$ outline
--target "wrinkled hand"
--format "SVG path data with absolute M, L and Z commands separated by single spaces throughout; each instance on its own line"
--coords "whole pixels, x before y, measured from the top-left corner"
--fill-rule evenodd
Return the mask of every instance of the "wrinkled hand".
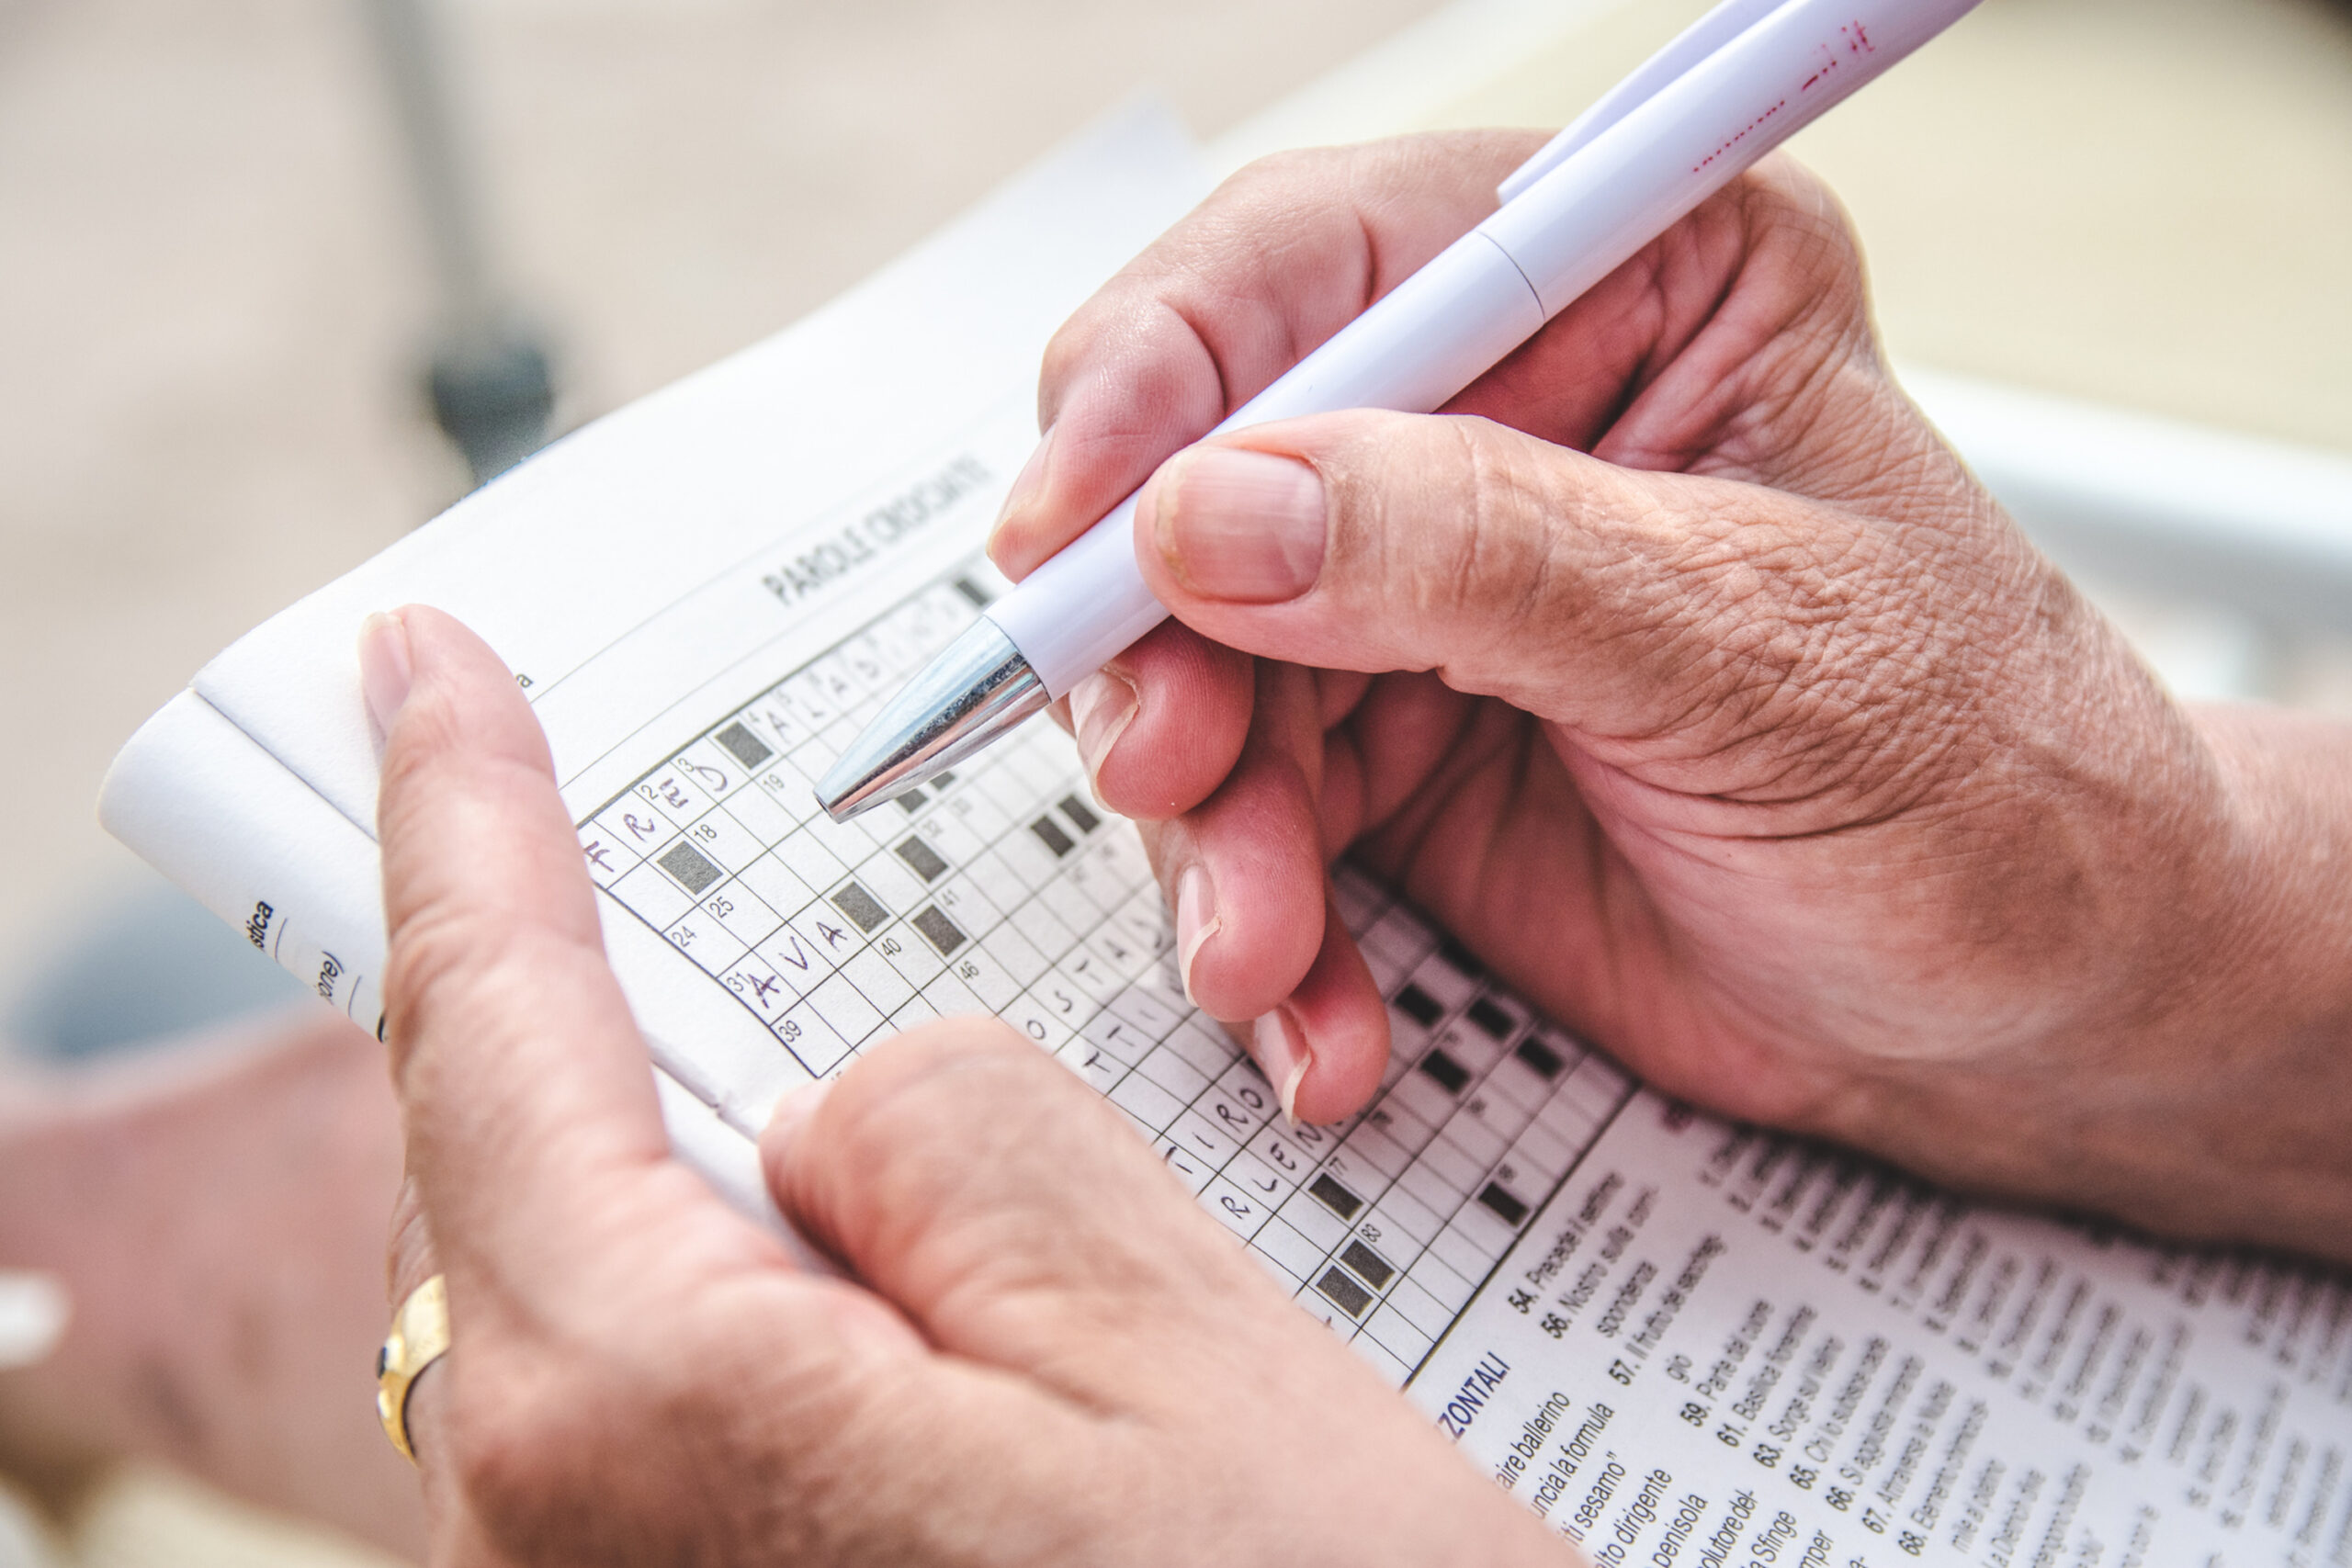
M 1374 1092 L 1388 1049 L 1383 1002 L 1328 900 L 1327 863 L 1351 849 L 1535 1001 L 1667 1089 L 1732 1114 L 1842 1137 L 1966 1185 L 2104 1206 L 2154 1224 L 2345 1248 L 2352 1190 L 2335 1120 L 2308 1102 L 2312 1060 L 2332 1047 L 2339 1077 L 2352 1004 L 2341 948 L 2312 947 L 2312 914 L 2341 922 L 2350 795 L 2331 830 L 2334 886 L 2260 794 L 2321 752 L 2345 758 L 2343 739 L 2192 721 L 1998 509 L 1892 381 L 1876 351 L 1856 247 L 1829 194 L 1787 160 L 1770 160 L 1701 207 L 1434 417 L 1340 412 L 1189 444 L 1479 218 L 1533 137 L 1478 132 L 1280 158 L 1244 172 L 1107 286 L 1055 338 L 1042 378 L 1043 445 L 1013 490 L 991 548 L 1019 577 L 1140 483 L 1135 547 L 1148 583 L 1177 617 L 1072 692 L 1066 712 L 1102 801 L 1145 822 L 1193 997 L 1238 1028 L 1300 1116 L 1336 1119 Z
M 1494 1490 L 1329 1334 L 1289 1303 L 1095 1093 L 995 1021 L 949 1020 L 910 1033 L 780 1111 L 762 1153 L 778 1203 L 859 1282 L 811 1274 L 669 1156 L 643 1045 L 603 953 L 595 905 L 534 717 L 491 652 L 445 615 L 417 608 L 371 626 L 362 650 L 373 705 L 388 730 L 379 814 L 390 935 L 390 1035 L 408 1132 L 410 1184 L 394 1239 L 395 1300 L 437 1269 L 447 1272 L 454 1348 L 416 1383 L 410 1408 L 441 1562 L 1218 1563 L 1534 1563 L 1569 1561 L 1532 1517 Z

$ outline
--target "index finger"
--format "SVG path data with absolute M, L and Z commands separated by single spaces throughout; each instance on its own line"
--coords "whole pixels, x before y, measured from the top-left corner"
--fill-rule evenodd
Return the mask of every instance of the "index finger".
M 1102 288 L 1059 331 L 1047 347 L 1040 382 L 1040 423 L 1046 434 L 1011 496 L 989 547 L 997 565 L 1017 580 L 1064 546 L 1142 483 L 1163 458 L 1201 436 L 1493 210 L 1495 185 L 1543 141 L 1542 131 L 1432 132 L 1354 147 L 1279 154 L 1242 170 Z
M 571 1271 L 604 1258 L 629 1258 L 641 1269 L 646 1244 L 685 1241 L 676 1224 L 693 1206 L 691 1184 L 659 1178 L 671 1165 L 646 1051 L 604 952 L 594 896 L 537 722 L 493 652 L 449 615 L 414 605 L 369 626 L 363 652 L 377 708 L 389 708 L 379 808 L 388 932 L 388 1035 L 407 1127 L 409 1159 L 444 1267 L 455 1280 L 494 1278 L 529 1296 L 580 1288 Z M 628 1245 L 615 1245 L 614 1229 L 634 1232 Z

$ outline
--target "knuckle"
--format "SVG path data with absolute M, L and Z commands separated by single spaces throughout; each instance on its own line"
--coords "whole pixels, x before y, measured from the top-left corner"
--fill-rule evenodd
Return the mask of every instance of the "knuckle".
M 1781 153 L 1765 161 L 1742 177 L 1742 201 L 1752 220 L 1764 231 L 1800 249 L 1803 254 L 1860 280 L 1861 251 L 1858 232 L 1846 208 L 1827 183 L 1792 158 Z
M 406 1097 L 418 1088 L 412 1081 L 418 1044 L 427 1037 L 478 1040 L 514 1027 L 521 998 L 560 976 L 579 976 L 584 968 L 602 961 L 544 931 L 447 896 L 424 898 L 403 916 L 393 934 L 384 974 L 387 1027 L 395 1082 Z
M 1041 423 L 1050 426 L 1070 385 L 1074 382 L 1091 352 L 1095 336 L 1092 308 L 1083 308 L 1063 322 L 1050 337 L 1041 358 L 1039 390 Z
M 1042 1093 L 1049 1095 L 1062 1074 L 1032 1041 L 996 1018 L 945 1019 L 905 1032 L 876 1049 L 840 1078 L 824 1109 L 832 1137 L 844 1151 L 874 1160 L 901 1156 L 930 1145 L 943 1130 L 980 1121 L 983 1109 L 1033 1102 Z
M 1377 488 L 1385 506 L 1420 491 L 1416 509 L 1426 506 L 1437 516 L 1381 518 L 1379 528 L 1385 579 L 1411 594 L 1410 613 L 1456 627 L 1463 652 L 1476 656 L 1514 634 L 1530 615 L 1540 614 L 1554 591 L 1551 523 L 1556 502 L 1523 442 L 1483 419 L 1448 418 L 1429 423 L 1436 445 L 1389 443 L 1386 464 L 1400 469 Z M 1435 560 L 1404 558 L 1424 547 L 1424 540 L 1437 552 Z M 1432 496 L 1426 488 L 1428 474 L 1446 475 Z
M 390 935 L 387 966 L 387 990 L 414 998 L 431 992 L 481 958 L 476 939 L 487 934 L 469 910 L 447 895 L 436 892 L 426 895 L 405 909 Z
M 1352 150 L 1330 147 L 1283 150 L 1260 155 L 1226 178 L 1212 195 L 1209 204 L 1291 205 L 1299 190 L 1340 183 L 1359 153 Z
M 1055 1102 L 1045 1078 L 1059 1072 L 1032 1043 L 994 1020 L 947 1020 L 909 1032 L 876 1049 L 839 1078 L 797 1141 L 783 1171 L 791 1210 L 837 1243 L 895 1251 L 970 1196 L 971 1175 L 1035 1128 L 1035 1107 Z
M 1096 1169 L 1124 1150 L 1119 1139 L 1104 1137 L 1111 1111 L 1079 1077 L 1024 1035 L 993 1020 L 949 1020 L 910 1032 L 876 1050 L 839 1079 L 810 1123 L 822 1157 L 794 1160 L 792 1179 L 808 1186 L 795 1195 L 832 1235 L 896 1256 L 922 1237 L 939 1258 L 989 1249 L 982 1238 L 1015 1231 L 1037 1218 L 1059 1225 L 1067 1216 L 1056 1195 L 1075 1172 Z
M 1225 374 L 1208 333 L 1198 323 L 1218 320 L 1217 308 L 1199 302 L 1216 282 L 1172 266 L 1125 276 L 1108 286 L 1062 328 L 1048 345 L 1041 378 L 1040 416 L 1056 430 L 1057 467 L 1072 450 L 1112 460 L 1115 467 L 1157 459 L 1222 414 Z
M 1827 185 L 1789 158 L 1771 160 L 1746 175 L 1740 197 L 1754 252 L 1796 286 L 1787 305 L 1791 314 L 1789 339 L 1797 342 L 1817 340 L 1859 352 L 1872 344 L 1861 245 L 1849 214 Z
M 392 933 L 384 974 L 390 1034 L 397 1040 L 413 1038 L 415 1025 L 436 1010 L 444 998 L 457 1000 L 475 986 L 474 976 L 482 969 L 501 967 L 503 948 L 513 936 L 501 922 L 487 920 L 452 897 L 433 894 L 405 910 Z
M 397 1195 L 388 1239 L 388 1277 L 390 1302 L 398 1304 L 433 1274 L 435 1253 L 414 1179 L 405 1178 Z

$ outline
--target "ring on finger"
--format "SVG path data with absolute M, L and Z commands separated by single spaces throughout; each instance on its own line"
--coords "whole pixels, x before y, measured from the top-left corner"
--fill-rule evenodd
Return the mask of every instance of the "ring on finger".
M 394 1314 L 390 1332 L 379 1352 L 377 1361 L 379 1417 L 392 1446 L 413 1465 L 415 1460 L 407 1427 L 407 1406 L 410 1391 L 417 1378 L 449 1348 L 450 1337 L 445 1276 L 435 1273 L 406 1296 Z

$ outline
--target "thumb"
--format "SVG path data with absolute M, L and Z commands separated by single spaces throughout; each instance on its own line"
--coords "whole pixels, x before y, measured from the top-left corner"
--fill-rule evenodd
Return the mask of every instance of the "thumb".
M 772 1189 L 795 1224 L 906 1313 L 941 1350 L 999 1366 L 1027 1371 L 1078 1395 L 1134 1389 L 1134 1371 L 1164 1359 L 1171 1343 L 1216 1344 L 1238 1298 L 1279 1308 L 1282 1297 L 1104 1100 L 1031 1043 L 993 1019 L 949 1019 L 911 1031 L 865 1057 L 792 1118 L 781 1111 L 762 1145 Z M 1170 1335 L 1190 1314 L 1200 1332 Z M 1256 1315 L 1282 1322 L 1300 1314 L 1266 1312 Z M 1148 1335 L 1152 1355 L 1135 1352 Z
M 1886 671 L 1917 666 L 1905 599 L 1924 581 L 1949 596 L 1988 576 L 1979 529 L 1897 528 L 1857 512 L 1739 481 L 1623 468 L 1476 417 L 1358 412 L 1268 424 L 1202 443 L 1170 458 L 1148 483 L 1136 509 L 1136 556 L 1151 588 L 1179 618 L 1211 638 L 1261 656 L 1353 671 L 1433 671 L 1456 690 L 1503 698 L 1582 736 L 1720 745 L 1792 724 L 1813 731 L 1878 694 Z M 1975 494 L 1955 460 L 1918 480 Z M 1822 675 L 1846 677 L 1825 704 Z M 1988 501 L 1978 521 L 1997 525 Z

